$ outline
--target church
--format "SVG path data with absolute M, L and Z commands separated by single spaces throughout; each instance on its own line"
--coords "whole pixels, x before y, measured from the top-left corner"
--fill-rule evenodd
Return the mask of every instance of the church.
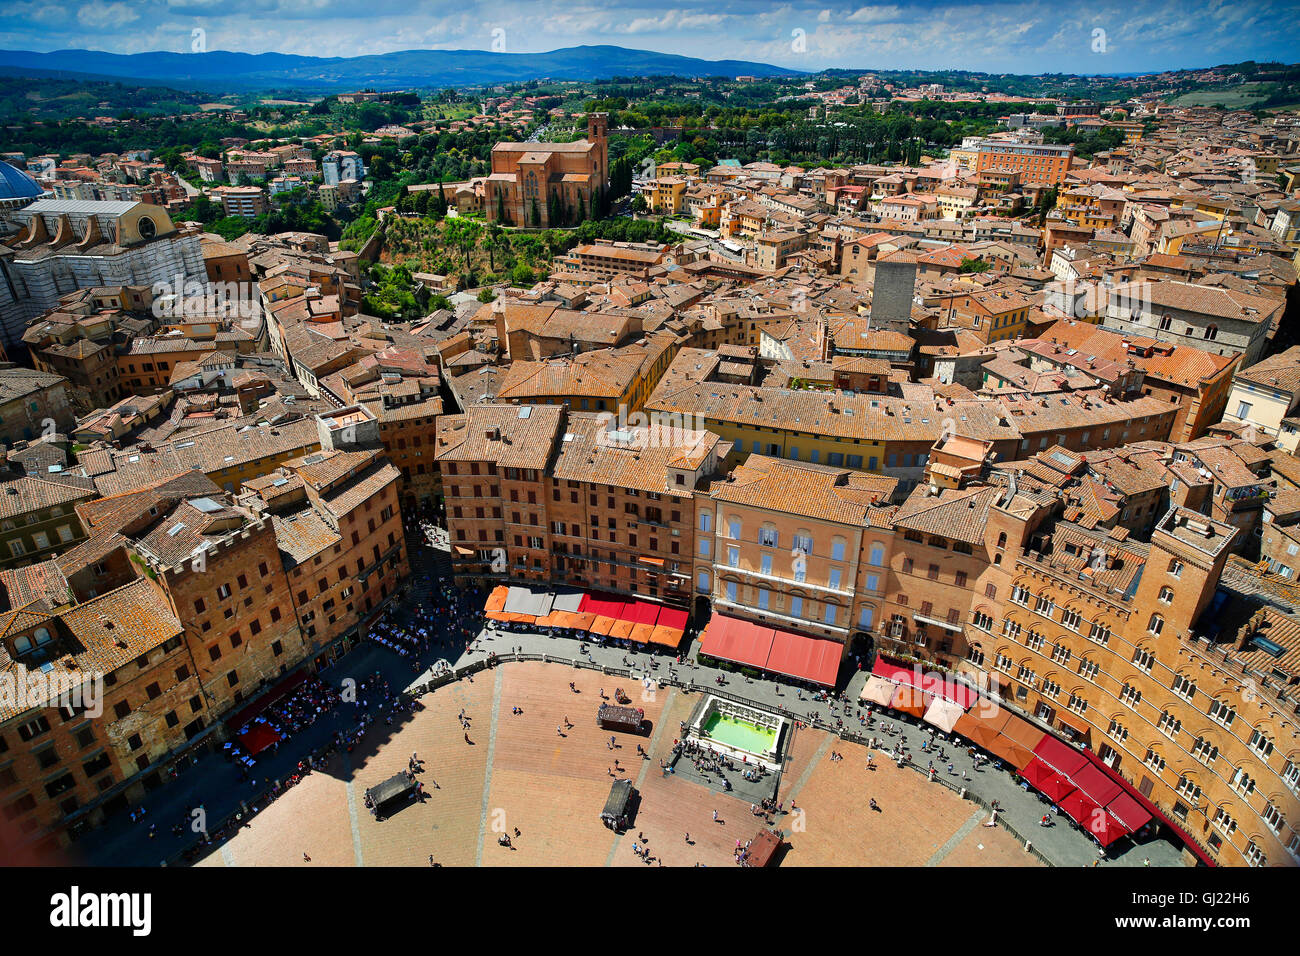
M 607 113 L 590 113 L 587 139 L 568 143 L 503 142 L 494 145 L 491 156 L 491 173 L 486 182 L 483 206 L 488 221 L 509 225 L 545 228 L 576 223 L 599 214 L 599 206 L 608 187 Z

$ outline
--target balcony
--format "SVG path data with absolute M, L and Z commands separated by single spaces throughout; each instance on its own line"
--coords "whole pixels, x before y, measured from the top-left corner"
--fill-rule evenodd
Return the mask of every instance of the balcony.
M 924 624 L 936 626 L 955 633 L 961 633 L 964 629 L 964 624 L 961 620 L 955 621 L 950 621 L 924 615 L 918 612 L 913 612 L 912 617 L 914 621 Z
M 722 563 L 716 561 L 714 567 L 716 573 L 728 571 L 754 579 L 770 582 L 790 587 L 796 587 L 844 597 L 848 597 L 852 594 L 851 590 L 844 588 L 835 588 L 804 580 L 802 581 L 786 577 Z
M 1270 499 L 1272 493 L 1267 489 L 1256 487 L 1231 489 L 1225 496 L 1225 504 L 1230 512 L 1238 512 L 1260 507 Z
M 732 608 L 749 616 L 764 619 L 773 618 L 804 629 L 822 629 L 836 632 L 840 634 L 848 635 L 850 628 L 817 620 L 795 617 L 771 610 L 728 600 L 724 595 L 715 593 L 712 598 L 712 602 L 715 608 Z

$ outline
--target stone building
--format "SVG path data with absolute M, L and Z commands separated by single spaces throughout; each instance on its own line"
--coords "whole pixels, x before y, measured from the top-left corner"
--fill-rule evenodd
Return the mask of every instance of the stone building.
M 0 250 L 0 332 L 11 355 L 15 354 L 28 320 L 58 305 L 62 295 L 84 288 L 150 285 L 155 283 L 204 282 L 207 276 L 198 232 L 176 227 L 165 209 L 145 203 L 43 199 L 12 212 L 13 221 L 23 226 L 21 234 Z
M 491 168 L 484 195 L 484 208 L 489 222 L 502 222 L 519 226 L 551 227 L 564 220 L 575 222 L 592 216 L 609 184 L 608 171 L 607 115 L 603 113 L 588 114 L 588 138 L 569 143 L 498 142 L 492 149 Z

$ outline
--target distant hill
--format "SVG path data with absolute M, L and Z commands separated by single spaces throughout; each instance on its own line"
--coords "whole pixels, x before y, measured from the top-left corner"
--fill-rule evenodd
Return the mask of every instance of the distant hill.
M 611 46 L 581 46 L 533 54 L 516 54 L 469 50 L 412 50 L 367 56 L 325 58 L 277 53 L 252 54 L 222 51 L 191 54 L 156 52 L 125 55 L 83 50 L 62 50 L 45 53 L 0 49 L 0 72 L 10 75 L 78 74 L 217 91 L 296 88 L 335 92 L 360 88 L 459 87 L 543 79 L 595 80 L 621 76 L 794 76 L 800 72 L 766 64 L 734 60 L 717 61 Z

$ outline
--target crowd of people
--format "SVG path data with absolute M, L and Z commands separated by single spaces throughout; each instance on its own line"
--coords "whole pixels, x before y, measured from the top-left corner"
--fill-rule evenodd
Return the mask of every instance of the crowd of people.
M 746 780 L 757 782 L 768 775 L 768 770 L 760 764 L 750 764 L 746 759 L 739 764 L 728 756 L 702 744 L 698 739 L 686 737 L 674 740 L 672 751 L 672 763 L 682 758 L 690 760 L 697 773 L 706 779 L 711 775 L 716 775 L 719 784 L 725 792 L 731 791 L 732 785 L 726 773 L 740 773 Z M 660 764 L 666 774 L 674 771 L 666 764 Z
M 320 718 L 332 712 L 339 700 L 339 694 L 316 675 L 310 675 L 299 685 L 236 728 L 234 739 L 223 744 L 223 752 L 226 757 L 243 765 L 240 780 L 249 779 L 249 772 L 264 753 L 277 754 L 281 744 L 311 726 Z M 242 742 L 244 735 L 259 730 L 273 734 L 275 739 L 267 746 L 252 754 Z

